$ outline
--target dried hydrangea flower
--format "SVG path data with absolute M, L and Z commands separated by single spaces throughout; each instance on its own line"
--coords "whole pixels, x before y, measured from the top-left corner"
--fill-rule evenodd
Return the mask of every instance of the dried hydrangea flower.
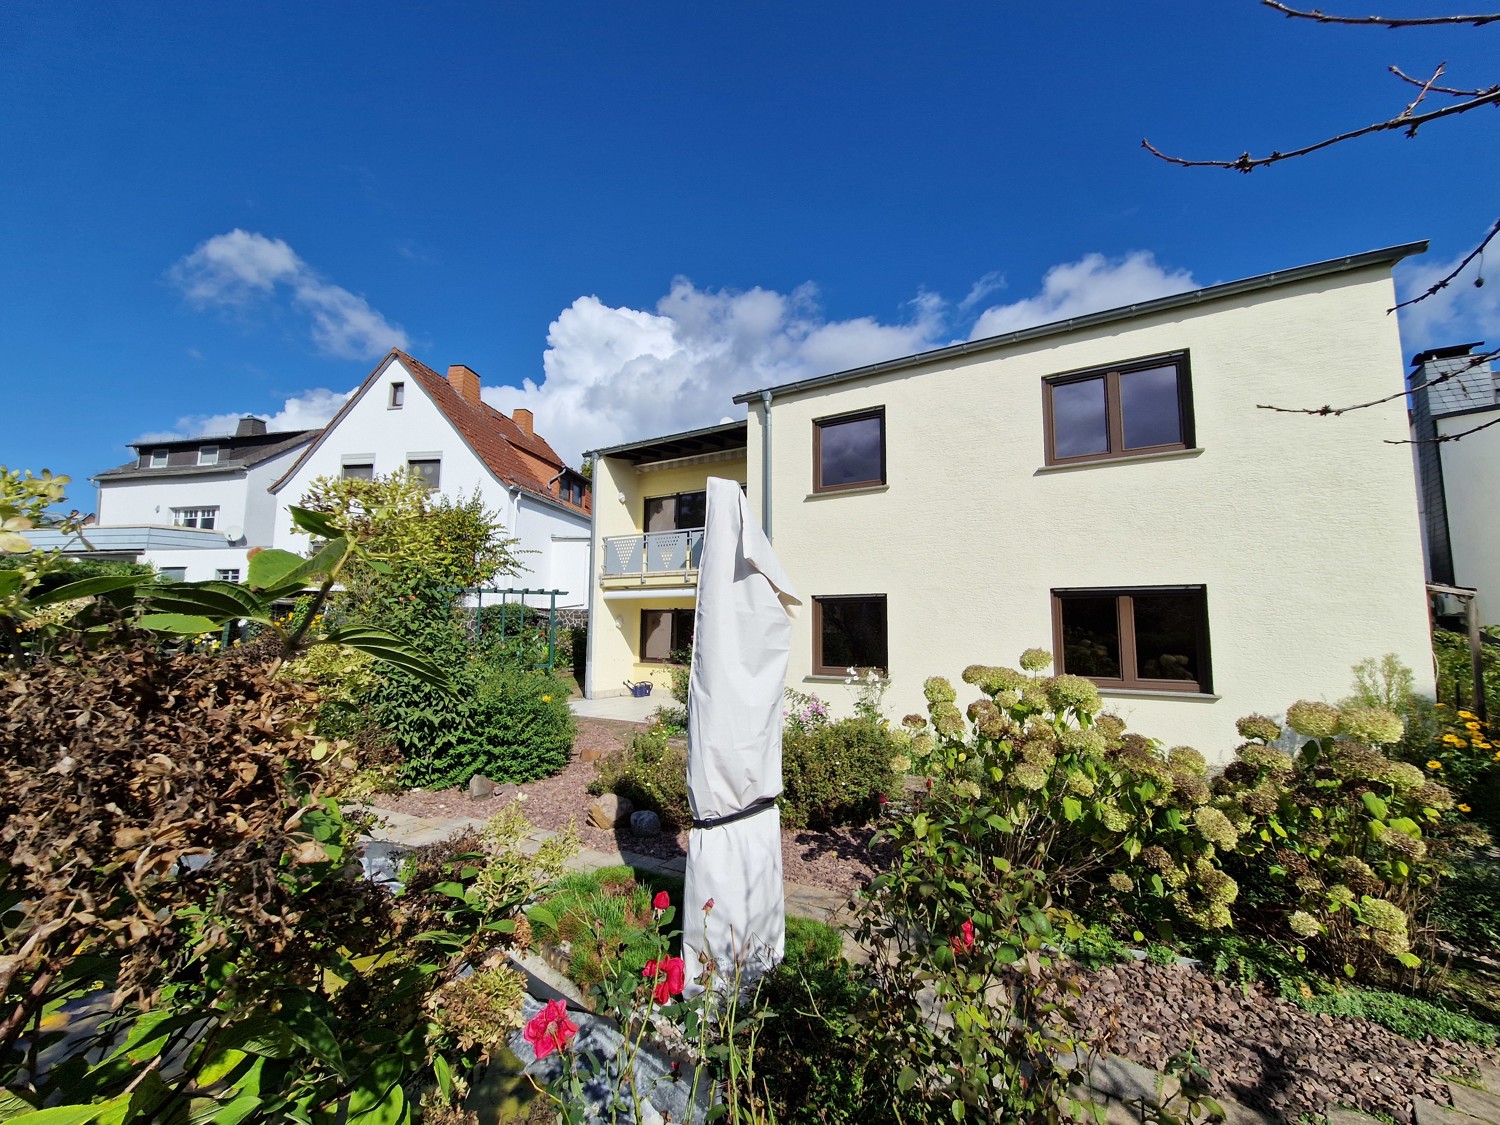
M 1347 742 L 1338 744 L 1328 763 L 1335 775 L 1344 780 L 1369 781 L 1381 781 L 1388 775 L 1392 764 L 1391 760 L 1378 751 L 1360 743 Z
M 1393 762 L 1382 780 L 1389 784 L 1397 794 L 1404 796 L 1412 794 L 1421 789 L 1427 782 L 1426 776 L 1418 767 L 1406 762 Z
M 1010 784 L 1029 791 L 1038 791 L 1045 787 L 1048 778 L 1047 771 L 1035 762 L 1023 760 L 1015 765 L 1007 775 L 1007 780 Z
M 952 703 L 956 698 L 956 692 L 952 685 L 945 677 L 931 677 L 924 682 L 924 694 L 929 703 L 933 704 L 946 703 Z
M 1029 672 L 1039 672 L 1051 666 L 1053 662 L 1052 654 L 1044 649 L 1033 647 L 1022 652 L 1019 662 L 1022 669 Z
M 1094 727 L 1106 741 L 1106 745 L 1112 748 L 1117 746 L 1126 729 L 1126 724 L 1123 719 L 1112 713 L 1103 713 L 1096 717 Z
M 1406 934 L 1407 930 L 1407 919 L 1405 913 L 1397 906 L 1387 900 L 1370 896 L 1363 896 L 1360 903 L 1362 920 L 1377 931 Z
M 1297 910 L 1288 916 L 1288 924 L 1294 934 L 1304 938 L 1310 938 L 1322 933 L 1322 926 L 1313 916 L 1302 910 Z
M 1100 821 L 1108 831 L 1117 833 L 1126 831 L 1130 825 L 1129 817 L 1112 802 L 1102 802 L 1097 811 Z
M 1092 796 L 1096 790 L 1096 784 L 1088 775 L 1080 771 L 1073 771 L 1068 774 L 1066 786 L 1068 792 L 1081 797 Z
M 954 740 L 962 739 L 966 732 L 963 717 L 955 705 L 947 701 L 935 701 L 931 707 L 932 724 L 936 732 L 945 739 Z
M 1428 781 L 1412 793 L 1412 799 L 1423 806 L 1439 810 L 1446 810 L 1452 808 L 1454 803 L 1451 791 L 1440 783 Z
M 1171 748 L 1167 753 L 1167 763 L 1173 772 L 1204 776 L 1207 772 L 1207 764 L 1204 755 L 1193 747 L 1182 745 Z
M 1238 893 L 1238 885 L 1232 877 L 1206 863 L 1205 869 L 1198 872 L 1197 877 L 1198 887 L 1206 899 L 1211 903 L 1226 905 L 1236 901 Z
M 1243 738 L 1271 742 L 1277 741 L 1281 735 L 1281 725 L 1273 718 L 1258 713 L 1240 718 L 1236 723 L 1236 729 Z
M 1121 893 L 1131 893 L 1134 889 L 1134 882 L 1129 876 L 1121 872 L 1114 872 L 1109 875 L 1107 881 L 1111 888 Z
M 1172 777 L 1172 790 L 1175 803 L 1180 806 L 1190 808 L 1205 804 L 1211 799 L 1211 792 L 1207 779 L 1201 775 L 1174 773 Z
M 1225 851 L 1233 851 L 1239 841 L 1239 835 L 1223 812 L 1209 804 L 1194 809 L 1193 816 L 1194 823 L 1203 837 L 1211 843 Z
M 1277 776 L 1284 776 L 1294 772 L 1295 764 L 1291 756 L 1274 747 L 1259 743 L 1248 742 L 1236 748 L 1235 752 L 1238 759 L 1258 771 L 1264 771 Z
M 1404 723 L 1400 716 L 1385 708 L 1371 707 L 1367 708 L 1349 708 L 1341 711 L 1340 732 L 1357 741 L 1380 745 L 1398 743 L 1404 734 Z
M 1348 887 L 1342 884 L 1336 884 L 1327 889 L 1328 901 L 1333 909 L 1347 908 L 1352 905 L 1355 900 L 1354 892 Z
M 1295 703 L 1287 709 L 1286 718 L 1287 724 L 1296 732 L 1306 737 L 1318 739 L 1331 738 L 1339 732 L 1340 713 L 1337 708 L 1323 702 L 1302 700 Z
M 1105 749 L 1104 737 L 1097 731 L 1091 729 L 1069 728 L 1061 732 L 1058 737 L 1061 747 L 1065 752 L 1093 757 L 1102 755 Z

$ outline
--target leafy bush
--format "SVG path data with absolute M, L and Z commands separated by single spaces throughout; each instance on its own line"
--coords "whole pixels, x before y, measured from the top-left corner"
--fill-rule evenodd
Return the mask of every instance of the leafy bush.
M 867 823 L 877 813 L 879 797 L 890 794 L 898 779 L 891 763 L 907 739 L 892 733 L 876 719 L 858 718 L 802 728 L 789 724 L 783 736 L 783 779 L 782 820 L 787 826 L 819 829 Z
M 631 801 L 636 807 L 657 812 L 664 826 L 672 830 L 688 827 L 692 818 L 687 796 L 686 775 L 686 746 L 679 740 L 670 740 L 663 732 L 649 731 L 634 736 L 626 748 L 599 760 L 597 777 L 589 786 L 590 793 L 613 792 Z
M 1374 989 L 1349 988 L 1308 996 L 1297 991 L 1284 997 L 1306 1010 L 1346 1018 L 1366 1019 L 1383 1026 L 1401 1036 L 1419 1042 L 1429 1037 L 1474 1043 L 1491 1048 L 1500 1038 L 1500 1029 L 1463 1012 L 1409 995 Z
M 1453 869 L 1443 883 L 1433 908 L 1432 921 L 1456 944 L 1471 950 L 1490 953 L 1500 950 L 1500 862 L 1489 855 L 1477 852 L 1453 862 Z
M 1474 709 L 1472 661 L 1468 637 L 1463 634 L 1440 629 L 1433 632 L 1433 644 L 1437 667 L 1437 691 L 1439 700 L 1456 708 Z M 1490 625 L 1482 629 L 1485 640 L 1482 650 L 1482 675 L 1488 715 L 1500 718 L 1500 642 L 1500 626 Z
M 495 781 L 522 783 L 557 774 L 567 765 L 577 726 L 569 707 L 567 686 L 547 674 L 511 669 L 491 671 L 482 682 L 473 723 L 485 736 L 473 770 Z

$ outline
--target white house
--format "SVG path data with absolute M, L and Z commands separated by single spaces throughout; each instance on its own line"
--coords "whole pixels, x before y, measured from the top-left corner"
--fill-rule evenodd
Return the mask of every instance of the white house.
M 1394 651 L 1431 692 L 1432 664 L 1415 482 L 1407 437 L 1391 269 L 1424 242 L 1304 266 L 746 393 L 735 398 L 750 409 L 741 462 L 726 430 L 715 463 L 693 469 L 741 480 L 804 604 L 795 614 L 790 684 L 849 712 L 848 667 L 877 667 L 889 674 L 888 715 L 922 712 L 926 676 L 958 677 L 969 663 L 1013 665 L 1025 647 L 1054 651 L 1057 670 L 1088 676 L 1133 730 L 1222 759 L 1239 741 L 1233 721 L 1251 712 L 1278 713 L 1297 698 L 1338 699 L 1350 690 L 1353 663 Z M 616 619 L 591 628 L 590 691 L 607 695 L 652 639 L 647 627 L 673 628 L 691 604 L 692 561 L 672 552 L 615 558 L 605 549 L 610 535 L 629 548 L 636 507 L 661 493 L 702 485 L 679 480 L 700 450 L 661 438 L 605 452 L 600 465 L 624 506 L 595 517 L 600 549 L 595 596 Z M 1262 409 L 1366 401 L 1392 395 L 1391 402 L 1333 419 Z M 660 465 L 663 486 L 637 470 Z
M 1437 584 L 1475 589 L 1479 620 L 1485 624 L 1500 624 L 1500 525 L 1495 521 L 1496 488 L 1500 481 L 1500 385 L 1485 352 L 1474 353 L 1476 342 L 1422 352 L 1413 358 L 1411 423 L 1419 474 L 1429 578 Z
M 590 487 L 587 479 L 566 464 L 534 428 L 532 412 L 518 408 L 510 418 L 481 401 L 480 377 L 465 365 L 450 366 L 446 378 L 402 351 L 388 352 L 328 425 L 269 486 L 279 513 L 274 526 L 274 546 L 295 551 L 306 549 L 307 537 L 294 531 L 284 509 L 299 502 L 315 478 L 326 476 L 369 476 L 407 470 L 420 475 L 444 494 L 455 497 L 479 494 L 488 508 L 498 513 L 508 535 L 516 539 L 523 573 L 500 581 L 506 588 L 559 589 L 558 607 L 586 605 L 588 585 Z M 529 599 L 545 606 L 549 599 Z
M 95 522 L 78 539 L 48 529 L 27 534 L 36 547 L 62 550 L 73 556 L 144 562 L 155 566 L 168 578 L 189 581 L 243 579 L 248 549 L 272 545 L 275 503 L 268 489 L 319 432 L 315 430 L 269 433 L 263 420 L 249 416 L 240 421 L 234 434 L 132 444 L 138 455 L 128 463 L 94 476 L 98 491 Z

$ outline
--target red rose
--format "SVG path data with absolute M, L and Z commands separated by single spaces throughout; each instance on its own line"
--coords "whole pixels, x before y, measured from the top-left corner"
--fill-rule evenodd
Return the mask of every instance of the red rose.
M 655 896 L 653 900 L 653 909 L 660 911 L 665 911 L 670 905 L 670 899 L 669 894 L 665 891 L 659 891 Z
M 975 945 L 975 933 L 973 924 L 971 919 L 965 921 L 960 928 L 960 935 L 950 937 L 950 946 L 955 956 L 960 956 L 971 952 Z
M 883 806 L 887 805 L 889 801 L 888 797 L 884 794 L 879 794 L 878 801 L 879 805 Z
M 561 1000 L 554 1000 L 547 1003 L 539 1013 L 524 1026 L 523 1037 L 533 1048 L 537 1059 L 543 1059 L 569 1042 L 578 1031 L 578 1026 L 568 1018 L 566 1003 Z
M 681 957 L 670 957 L 659 961 L 654 959 L 647 962 L 643 970 L 643 978 L 654 983 L 653 998 L 657 1004 L 667 1004 L 672 996 L 681 994 L 685 986 L 685 964 Z

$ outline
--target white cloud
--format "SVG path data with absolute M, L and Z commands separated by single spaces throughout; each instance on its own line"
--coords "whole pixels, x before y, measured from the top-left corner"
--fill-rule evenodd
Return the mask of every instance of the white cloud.
M 1493 347 L 1500 340 L 1500 278 L 1491 278 L 1480 288 L 1473 283 L 1481 276 L 1477 262 L 1472 262 L 1444 290 L 1398 311 L 1399 323 L 1404 347 L 1409 352 L 1485 340 Z M 1429 263 L 1420 259 L 1403 263 L 1397 270 L 1398 293 L 1401 300 L 1409 300 L 1420 295 L 1454 269 L 1464 255 L 1457 255 L 1448 260 Z
M 285 290 L 293 307 L 311 318 L 310 333 L 317 350 L 336 358 L 371 359 L 394 347 L 409 348 L 409 339 L 404 330 L 388 321 L 362 297 L 325 280 L 284 241 L 239 229 L 208 239 L 172 267 L 168 275 L 192 304 L 202 308 L 247 309 Z
M 541 383 L 485 388 L 485 400 L 507 413 L 520 406 L 534 411 L 537 429 L 566 459 L 575 464 L 584 450 L 709 425 L 722 419 L 734 393 L 896 358 L 952 342 L 978 302 L 1005 283 L 997 272 L 979 279 L 956 308 L 936 293 L 921 293 L 908 304 L 905 316 L 888 323 L 871 316 L 842 320 L 826 320 L 819 307 L 816 288 L 808 283 L 786 294 L 760 288 L 742 292 L 702 289 L 679 277 L 651 311 L 611 307 L 594 296 L 579 297 L 550 325 Z M 1144 300 L 1194 287 L 1190 273 L 1160 268 L 1149 253 L 1135 253 L 1113 261 L 1095 253 L 1048 271 L 1040 294 L 1008 305 L 991 306 L 980 313 L 970 338 Z
M 981 313 L 969 334 L 970 340 L 996 335 L 1093 312 L 1120 307 L 1199 287 L 1189 271 L 1163 269 L 1149 251 L 1135 251 L 1115 260 L 1093 252 L 1074 262 L 1055 265 L 1046 272 L 1040 294 L 1013 303 L 991 307 Z
M 317 388 L 286 399 L 281 409 L 272 414 L 259 413 L 252 415 L 266 421 L 269 432 L 280 432 L 319 428 L 328 422 L 353 392 L 334 392 L 324 388 Z M 192 415 L 179 418 L 171 430 L 146 433 L 135 439 L 139 442 L 176 440 L 207 436 L 221 436 L 232 434 L 244 413 L 226 413 L 213 415 Z

